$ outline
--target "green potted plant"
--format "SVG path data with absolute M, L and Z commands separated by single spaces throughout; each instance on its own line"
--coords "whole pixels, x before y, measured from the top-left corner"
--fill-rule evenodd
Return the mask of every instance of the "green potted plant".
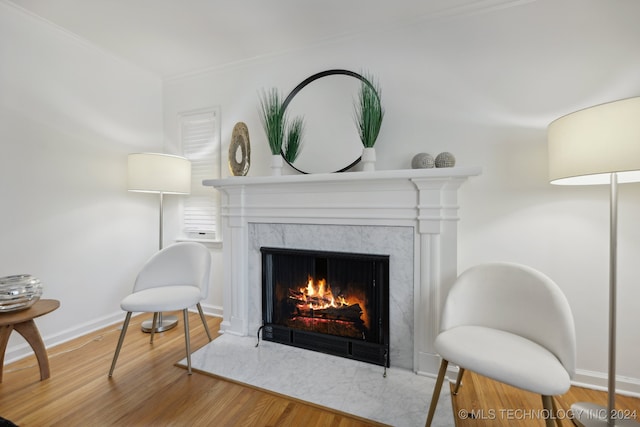
M 280 175 L 282 168 L 282 160 L 281 153 L 283 144 L 283 140 L 285 132 L 285 114 L 282 105 L 282 99 L 280 93 L 275 87 L 268 91 L 263 90 L 260 96 L 260 117 L 264 131 L 265 131 L 272 156 L 271 166 L 273 175 Z
M 281 175 L 283 156 L 290 163 L 294 162 L 300 151 L 302 144 L 302 137 L 304 129 L 304 121 L 302 117 L 297 117 L 289 122 L 283 104 L 282 97 L 277 89 L 273 88 L 271 90 L 262 92 L 260 96 L 260 116 L 263 127 L 266 134 L 272 156 L 271 166 L 273 175 Z
M 293 163 L 300 152 L 302 145 L 302 138 L 304 130 L 304 121 L 302 117 L 297 117 L 289 122 L 285 116 L 286 139 L 283 148 L 284 157 L 289 164 Z
M 355 117 L 360 138 L 364 148 L 362 157 L 363 165 L 363 170 L 368 171 L 374 170 L 375 156 L 375 152 L 374 145 L 378 137 L 383 119 L 385 113 L 381 103 L 381 90 L 379 86 L 371 76 L 366 76 L 361 83 L 357 101 L 355 104 Z

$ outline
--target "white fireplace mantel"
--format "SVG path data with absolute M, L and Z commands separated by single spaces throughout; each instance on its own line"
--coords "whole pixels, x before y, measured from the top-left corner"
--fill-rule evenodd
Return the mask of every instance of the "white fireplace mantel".
M 401 272 L 413 281 L 413 318 L 409 327 L 396 333 L 410 333 L 411 347 L 410 368 L 417 372 L 435 374 L 440 363 L 432 345 L 438 332 L 441 306 L 449 287 L 457 275 L 457 226 L 458 216 L 457 193 L 459 186 L 469 178 L 480 174 L 482 169 L 475 167 L 456 167 L 437 169 L 416 169 L 322 174 L 246 177 L 205 180 L 203 184 L 218 189 L 223 197 L 221 203 L 224 275 L 224 317 L 220 331 L 244 336 L 256 334 L 258 326 L 255 319 L 256 304 L 251 297 L 261 285 L 254 265 L 257 261 L 249 246 L 250 226 L 258 224 L 298 224 L 311 226 L 410 227 L 413 231 L 409 244 L 413 246 L 413 272 Z M 383 241 L 378 243 L 378 252 L 386 245 Z M 390 282 L 390 293 L 394 293 L 394 283 Z

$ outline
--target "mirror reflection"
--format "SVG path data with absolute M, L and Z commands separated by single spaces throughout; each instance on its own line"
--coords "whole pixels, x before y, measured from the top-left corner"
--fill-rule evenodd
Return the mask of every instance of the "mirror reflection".
M 359 137 L 354 115 L 354 103 L 357 99 L 363 77 L 358 74 L 345 70 L 329 70 L 314 75 L 302 82 L 290 93 L 283 105 L 290 120 L 298 116 L 304 117 L 304 129 L 303 140 L 298 157 L 290 165 L 295 169 L 303 173 L 321 173 L 340 172 L 350 168 L 360 160 L 363 147 Z

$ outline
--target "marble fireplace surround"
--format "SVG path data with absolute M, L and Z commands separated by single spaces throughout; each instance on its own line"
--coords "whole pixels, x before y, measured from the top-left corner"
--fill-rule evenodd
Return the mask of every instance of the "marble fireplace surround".
M 203 181 L 204 185 L 213 187 L 221 192 L 223 255 L 224 316 L 220 332 L 242 336 L 255 335 L 261 323 L 261 266 L 260 247 L 264 246 L 390 255 L 390 365 L 434 376 L 440 362 L 433 348 L 433 342 L 438 331 L 441 306 L 449 286 L 457 275 L 457 224 L 458 218 L 457 190 L 470 177 L 481 174 L 480 167 L 450 168 L 254 177 L 234 177 Z

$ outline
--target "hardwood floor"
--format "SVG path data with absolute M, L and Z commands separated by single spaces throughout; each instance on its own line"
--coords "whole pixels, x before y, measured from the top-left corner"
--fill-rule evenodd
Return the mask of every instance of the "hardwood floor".
M 190 376 L 174 364 L 184 357 L 184 341 L 181 324 L 172 330 L 156 335 L 154 345 L 149 345 L 149 335 L 140 332 L 140 321 L 148 319 L 148 314 L 133 318 L 113 376 L 110 380 L 107 375 L 119 333 L 119 325 L 104 329 L 48 350 L 51 369 L 51 378 L 41 382 L 35 357 L 30 357 L 6 366 L 3 381 L 0 385 L 0 415 L 23 427 L 62 426 L 300 426 L 360 427 L 381 425 L 369 421 L 197 373 Z M 543 426 L 539 420 L 518 420 L 516 410 L 542 407 L 537 397 L 472 374 L 467 376 L 459 395 L 453 399 L 455 413 L 489 415 L 483 419 L 457 419 L 457 427 L 478 426 Z M 606 394 L 574 387 L 568 394 L 558 399 L 559 407 L 567 409 L 575 400 L 606 401 Z M 190 314 L 192 350 L 207 344 L 206 335 L 197 314 Z M 619 397 L 619 409 L 640 410 L 640 399 Z M 210 317 L 208 323 L 214 336 L 219 327 L 220 319 Z M 563 427 L 572 425 L 569 420 L 563 420 Z M 496 415 L 491 420 L 491 409 Z
M 34 356 L 6 366 L 3 381 L 0 385 L 0 415 L 22 427 L 64 426 L 303 426 L 365 427 L 376 424 L 367 421 L 200 374 L 187 375 L 186 370 L 173 365 L 185 356 L 182 322 L 176 328 L 156 335 L 152 347 L 149 343 L 149 335 L 141 332 L 139 324 L 150 316 L 145 314 L 132 318 L 112 379 L 107 376 L 120 331 L 118 325 L 88 335 L 48 350 L 52 377 L 41 382 Z M 190 317 L 192 351 L 208 343 L 200 318 L 192 313 Z M 209 317 L 208 323 L 213 335 L 217 335 L 220 319 Z

